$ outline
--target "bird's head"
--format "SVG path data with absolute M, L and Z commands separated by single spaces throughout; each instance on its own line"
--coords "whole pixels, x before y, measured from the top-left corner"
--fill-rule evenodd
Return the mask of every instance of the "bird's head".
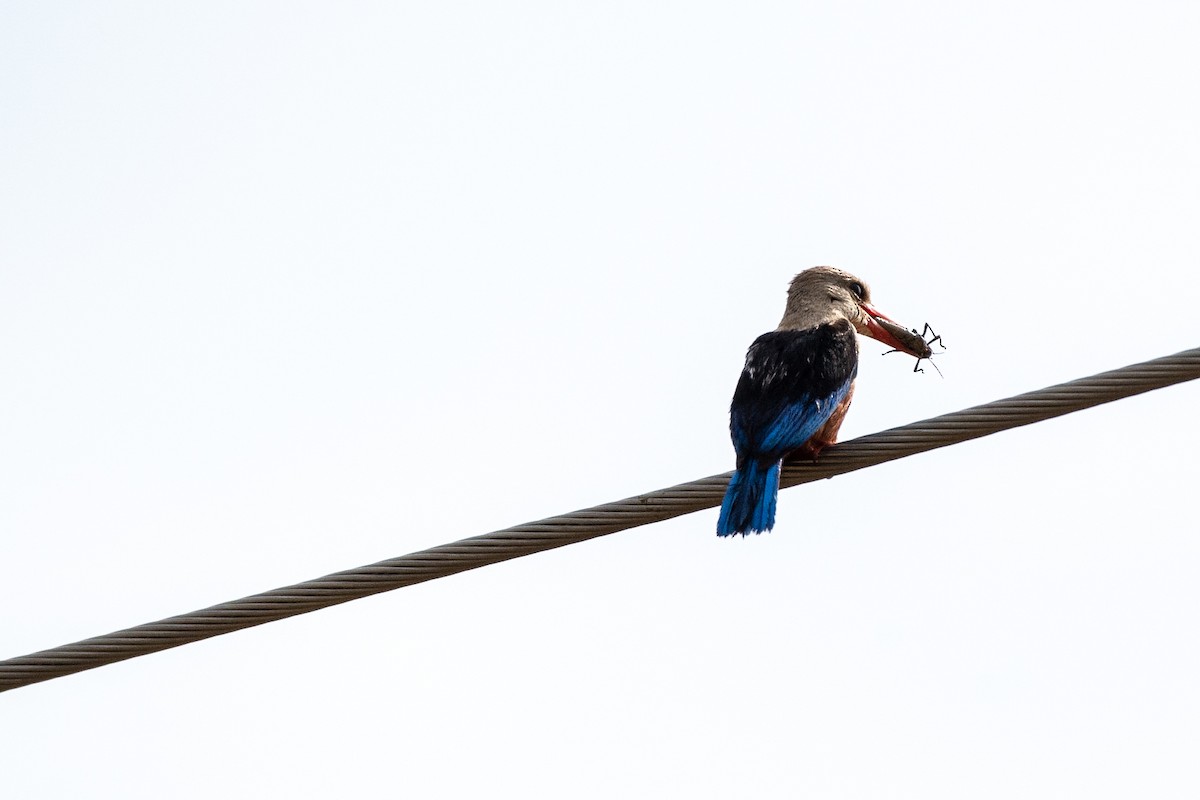
M 921 337 L 906 336 L 907 330 L 873 307 L 869 288 L 865 282 L 842 270 L 827 266 L 817 266 L 799 273 L 790 284 L 786 309 L 779 329 L 803 330 L 844 319 L 850 321 L 860 334 L 873 338 L 891 347 L 919 358 L 928 357 L 928 350 L 918 353 L 916 343 Z

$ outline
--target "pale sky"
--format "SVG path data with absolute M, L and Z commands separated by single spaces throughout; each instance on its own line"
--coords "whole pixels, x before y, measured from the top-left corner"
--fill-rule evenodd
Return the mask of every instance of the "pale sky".
M 867 340 L 845 439 L 1196 346 L 1200 253 L 1200 4 L 1183 2 L 893 3 L 9 3 L 0 10 L 0 602 L 0 658 L 13 657 L 438 544 L 732 469 L 727 409 L 748 343 L 778 322 L 789 278 L 808 265 L 835 264 L 871 282 L 877 307 L 912 328 L 930 322 L 946 339 L 941 378 Z M 1198 385 L 1193 383 L 782 493 L 773 534 L 718 541 L 712 510 L 0 695 L 0 794 L 10 798 L 425 797 L 1193 798 L 1200 794 L 1200 529 L 1195 516 Z

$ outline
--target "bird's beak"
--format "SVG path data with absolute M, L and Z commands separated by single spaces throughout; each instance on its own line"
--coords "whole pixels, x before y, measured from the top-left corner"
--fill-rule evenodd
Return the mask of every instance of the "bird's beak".
M 930 349 L 920 336 L 903 327 L 869 304 L 859 303 L 863 312 L 862 323 L 858 331 L 895 349 L 909 354 L 920 359 L 929 357 Z

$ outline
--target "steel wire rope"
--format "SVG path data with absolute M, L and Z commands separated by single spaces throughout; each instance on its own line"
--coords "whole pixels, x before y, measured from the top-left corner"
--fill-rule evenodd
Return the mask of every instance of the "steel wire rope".
M 717 506 L 721 501 L 731 473 L 724 473 L 626 499 L 466 539 L 104 635 L 0 661 L 0 692 L 13 689 L 407 586 Z M 818 462 L 786 463 L 781 479 L 784 488 L 834 476 L 1033 423 L 1200 377 L 1200 347 L 1186 351 L 992 402 L 843 442 L 823 452 Z

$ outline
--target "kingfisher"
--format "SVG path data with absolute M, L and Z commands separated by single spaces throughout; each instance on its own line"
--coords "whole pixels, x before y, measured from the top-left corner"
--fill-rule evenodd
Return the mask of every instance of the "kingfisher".
M 836 442 L 837 434 L 852 400 L 858 364 L 857 333 L 873 338 L 897 350 L 921 357 L 922 340 L 873 307 L 867 283 L 835 267 L 819 266 L 800 272 L 790 283 L 784 316 L 776 329 L 757 338 L 750 347 L 730 405 L 730 427 L 737 465 L 724 497 L 717 526 L 718 536 L 766 532 L 773 529 L 782 460 L 792 455 L 816 459 L 821 450 Z

